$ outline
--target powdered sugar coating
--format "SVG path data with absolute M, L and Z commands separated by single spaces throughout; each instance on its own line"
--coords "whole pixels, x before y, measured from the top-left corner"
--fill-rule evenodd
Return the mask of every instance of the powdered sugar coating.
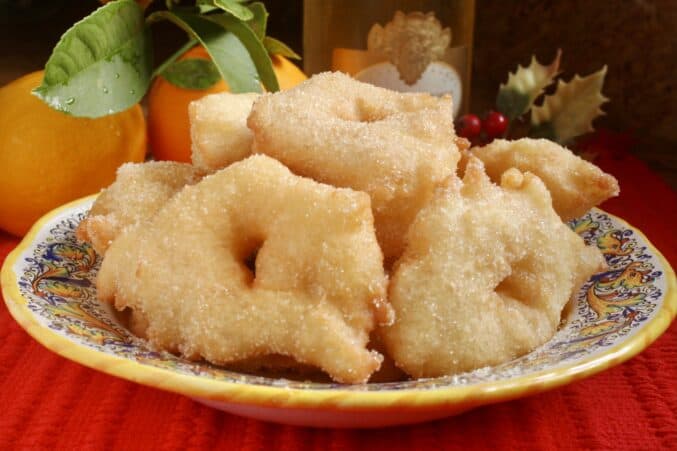
M 191 128 L 191 135 L 192 149 L 191 158 L 194 166 L 206 172 L 212 172 L 225 167 L 250 155 L 253 136 L 246 124 L 253 102 L 258 98 L 259 94 L 255 93 L 246 93 L 236 94 L 225 92 L 206 96 L 189 104 L 188 110 Z
M 76 232 L 79 239 L 89 242 L 99 254 L 103 254 L 111 243 L 126 227 L 147 220 L 170 198 L 183 187 L 195 183 L 201 179 L 201 172 L 189 164 L 164 161 L 154 161 L 143 163 L 127 163 L 118 168 L 116 181 L 100 194 L 88 215 L 80 224 Z
M 497 182 L 503 173 L 512 167 L 535 174 L 543 181 L 551 194 L 553 207 L 563 220 L 570 220 L 581 216 L 592 208 L 607 199 L 619 195 L 619 186 L 617 181 L 612 175 L 604 173 L 599 167 L 577 156 L 569 150 L 549 140 L 525 138 L 513 141 L 496 140 L 486 146 L 472 149 L 472 154 L 482 160 L 491 179 Z
M 392 261 L 403 252 L 406 231 L 419 210 L 431 197 L 435 187 L 455 171 L 459 156 L 454 133 L 451 98 L 439 98 L 420 93 L 398 93 L 356 81 L 346 75 L 338 73 L 322 73 L 290 90 L 262 96 L 255 102 L 247 123 L 254 133 L 253 152 L 266 154 L 281 161 L 295 173 L 340 187 L 348 187 L 368 193 L 371 197 L 377 236 L 386 259 Z
M 299 362 L 320 367 L 337 381 L 348 383 L 364 382 L 379 367 L 381 356 L 366 349 L 369 333 L 383 314 L 386 285 L 382 255 L 375 238 L 369 196 L 349 189 L 339 189 L 291 174 L 282 164 L 266 156 L 252 156 L 187 187 L 169 201 L 149 222 L 126 230 L 109 248 L 97 278 L 99 299 L 113 302 L 119 310 L 128 307 L 144 316 L 148 322 L 146 333 L 149 340 L 160 348 L 179 352 L 190 358 L 201 356 L 212 363 L 223 364 L 261 355 L 276 354 L 291 356 Z M 244 261 L 257 250 L 254 275 Z
M 505 172 L 500 187 L 491 183 L 478 159 L 470 156 L 463 181 L 453 177 L 445 188 L 439 190 L 429 205 L 423 208 L 410 228 L 408 248 L 396 265 L 389 291 L 389 298 L 396 313 L 396 323 L 381 330 L 386 348 L 398 366 L 414 377 L 435 377 L 467 371 L 504 362 L 528 352 L 550 339 L 555 332 L 564 306 L 582 283 L 591 275 L 603 267 L 603 258 L 598 249 L 590 247 L 561 221 L 552 208 L 549 194 L 542 182 L 532 174 L 524 174 L 515 169 Z

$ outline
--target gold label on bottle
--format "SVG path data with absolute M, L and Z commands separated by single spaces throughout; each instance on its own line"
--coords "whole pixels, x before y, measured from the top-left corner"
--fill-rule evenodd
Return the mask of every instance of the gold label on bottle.
M 456 116 L 462 103 L 463 85 L 461 76 L 464 72 L 467 52 L 465 46 L 451 47 L 452 33 L 450 28 L 443 28 L 433 13 L 413 12 L 406 14 L 398 10 L 391 21 L 384 26 L 374 24 L 367 35 L 367 50 L 361 50 L 337 48 L 332 51 L 332 69 L 345 72 L 362 81 L 393 90 L 405 92 L 426 92 L 436 95 L 451 94 L 454 106 L 454 116 Z

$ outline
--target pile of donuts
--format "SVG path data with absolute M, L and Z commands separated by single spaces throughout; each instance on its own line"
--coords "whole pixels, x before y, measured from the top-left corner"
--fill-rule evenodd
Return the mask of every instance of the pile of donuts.
M 354 384 L 370 381 L 444 376 L 498 364 L 527 353 L 551 338 L 558 326 L 564 306 L 593 273 L 604 269 L 604 259 L 597 249 L 589 246 L 564 223 L 619 192 L 616 179 L 561 146 L 546 140 L 495 141 L 481 148 L 468 149 L 468 142 L 454 134 L 451 98 L 390 91 L 359 82 L 341 73 L 322 73 L 287 91 L 270 94 L 213 94 L 190 104 L 193 163 L 155 162 L 122 165 L 115 182 L 100 194 L 77 231 L 77 237 L 90 243 L 103 258 L 96 282 L 98 298 L 127 313 L 129 329 L 156 348 L 244 371 L 318 371 L 339 383 Z

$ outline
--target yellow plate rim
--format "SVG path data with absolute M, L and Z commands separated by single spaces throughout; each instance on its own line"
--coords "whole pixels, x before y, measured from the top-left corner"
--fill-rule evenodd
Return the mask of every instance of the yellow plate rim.
M 10 313 L 27 333 L 48 349 L 65 358 L 108 374 L 145 385 L 197 398 L 221 402 L 256 405 L 267 407 L 313 409 L 366 410 L 398 409 L 403 410 L 428 410 L 468 408 L 539 393 L 585 378 L 626 361 L 645 349 L 667 329 L 677 313 L 677 283 L 674 270 L 662 254 L 641 231 L 619 217 L 601 210 L 642 237 L 653 254 L 665 269 L 666 286 L 663 304 L 653 318 L 632 336 L 602 353 L 560 368 L 544 370 L 528 375 L 464 386 L 448 386 L 435 388 L 365 391 L 337 388 L 319 390 L 267 386 L 210 379 L 178 373 L 168 369 L 145 365 L 129 359 L 101 352 L 74 342 L 40 324 L 27 306 L 28 301 L 22 296 L 18 288 L 18 277 L 13 268 L 24 251 L 33 244 L 38 234 L 49 221 L 63 213 L 95 199 L 97 194 L 70 202 L 48 213 L 35 223 L 16 248 L 8 254 L 2 267 L 1 280 L 3 297 Z

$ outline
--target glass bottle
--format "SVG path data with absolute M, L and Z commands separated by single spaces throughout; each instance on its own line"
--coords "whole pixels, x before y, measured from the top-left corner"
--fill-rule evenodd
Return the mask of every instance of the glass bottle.
M 425 91 L 437 95 L 450 93 L 454 101 L 454 114 L 467 111 L 469 101 L 475 4 L 474 0 L 304 0 L 304 70 L 309 75 L 328 70 L 338 70 L 348 73 L 357 79 L 400 91 Z

